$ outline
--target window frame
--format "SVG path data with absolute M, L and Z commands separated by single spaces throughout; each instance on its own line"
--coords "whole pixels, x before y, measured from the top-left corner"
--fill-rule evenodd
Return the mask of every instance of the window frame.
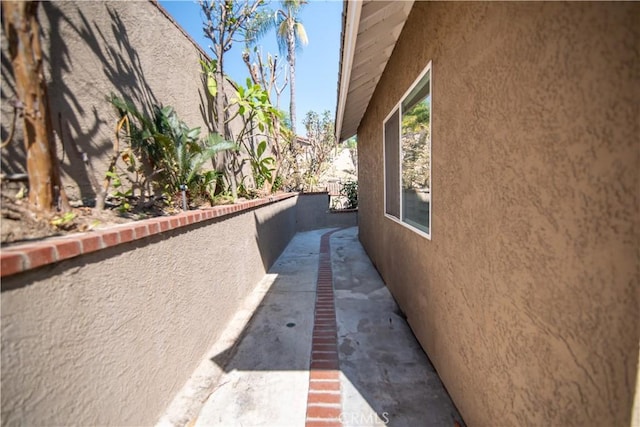
M 413 231 L 429 240 L 432 240 L 433 190 L 433 175 L 432 171 L 433 161 L 433 150 L 432 146 L 433 130 L 433 76 L 432 61 L 430 60 L 425 67 L 393 107 L 383 121 L 382 126 L 383 143 L 382 146 L 383 170 L 383 213 L 385 217 Z M 403 216 L 403 203 L 402 178 L 403 174 L 402 131 L 402 103 L 427 74 L 429 72 L 429 95 L 431 98 L 429 104 L 429 151 L 430 155 L 429 168 L 429 178 L 430 182 L 429 193 L 429 202 L 428 233 L 402 220 Z M 396 112 L 398 112 L 398 143 L 399 205 L 399 218 L 387 213 L 387 168 L 386 147 L 387 143 L 386 130 L 386 125 Z
M 394 220 L 400 221 L 402 213 L 401 207 L 402 203 L 401 192 L 398 193 L 398 217 L 395 216 L 387 212 L 387 148 L 386 150 L 387 143 L 386 126 L 390 119 L 398 112 L 398 126 L 397 130 L 398 144 L 397 150 L 398 158 L 398 188 L 401 189 L 402 182 L 401 181 L 401 157 L 398 157 L 402 154 L 401 145 L 401 125 L 400 108 L 399 104 L 396 104 L 391 111 L 383 121 L 383 179 L 384 201 L 383 211 L 385 216 Z

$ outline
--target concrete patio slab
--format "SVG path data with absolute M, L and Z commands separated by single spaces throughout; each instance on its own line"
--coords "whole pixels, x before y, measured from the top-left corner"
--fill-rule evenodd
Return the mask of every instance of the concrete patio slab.
M 218 386 L 204 405 L 194 426 L 304 426 L 309 376 L 308 370 L 314 315 L 315 289 L 318 266 L 319 245 L 320 237 L 326 230 L 300 233 L 295 236 L 269 272 L 275 279 L 243 334 L 229 361 L 225 365 L 226 353 L 213 357 L 211 361 L 224 364 L 224 373 L 220 378 Z
M 392 297 L 359 242 L 356 227 L 335 233 L 332 237 L 332 261 L 338 325 L 338 343 L 341 373 L 343 378 L 343 395 L 342 420 L 344 426 L 390 425 L 395 427 L 434 426 L 454 426 L 455 421 L 462 425 L 461 418 L 441 382 L 436 372 L 418 343 Z
M 310 426 L 314 425 L 371 426 L 453 426 L 462 421 L 429 361 L 415 339 L 393 299 L 359 243 L 356 227 L 340 230 L 317 230 L 297 234 L 269 272 L 272 283 L 236 345 L 210 358 L 212 362 L 220 365 L 223 372 L 214 391 L 206 401 L 195 422 L 195 426 Z M 331 362 L 317 359 L 334 357 L 336 347 L 340 371 L 331 368 Z M 310 370 L 312 348 L 315 368 Z

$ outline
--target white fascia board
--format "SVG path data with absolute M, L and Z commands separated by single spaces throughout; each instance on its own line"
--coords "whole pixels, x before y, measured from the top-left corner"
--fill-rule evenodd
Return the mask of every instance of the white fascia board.
M 341 74 L 339 95 L 336 128 L 336 140 L 340 142 L 343 120 L 352 68 L 353 63 L 362 7 L 362 0 L 345 0 L 347 3 L 347 15 L 345 23 L 345 32 L 342 51 L 343 53 L 341 69 Z

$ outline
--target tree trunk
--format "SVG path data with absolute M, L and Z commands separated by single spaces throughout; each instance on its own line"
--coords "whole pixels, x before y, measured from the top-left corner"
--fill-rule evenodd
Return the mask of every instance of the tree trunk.
M 223 46 L 220 44 L 216 44 L 215 47 L 218 60 L 215 76 L 217 88 L 217 92 L 215 101 L 216 109 L 216 131 L 226 140 L 232 140 L 231 136 L 227 132 L 225 112 L 225 87 L 223 63 Z M 233 200 L 237 200 L 237 185 L 235 169 L 233 165 L 234 153 L 229 151 L 224 154 L 225 159 L 224 166 L 231 190 L 232 194 Z M 222 35 L 222 29 L 218 32 Z
M 38 212 L 50 212 L 57 206 L 63 210 L 69 210 L 68 201 L 61 185 L 54 139 L 42 63 L 42 53 L 40 41 L 40 27 L 37 15 L 39 1 L 19 2 L 2 0 L 2 16 L 4 29 L 8 44 L 16 85 L 16 92 L 23 109 L 23 125 L 27 167 L 29 182 L 29 204 Z
M 295 87 L 295 43 L 294 26 L 290 23 L 289 25 L 287 37 L 288 37 L 288 58 L 290 70 L 290 115 L 292 135 L 292 139 L 290 147 L 292 152 L 294 152 L 297 144 L 296 121 Z
M 224 107 L 224 77 L 222 67 L 222 63 L 220 60 L 218 63 L 218 67 L 216 70 L 215 76 L 217 88 L 217 92 L 215 101 L 216 109 L 216 129 L 218 133 L 226 139 L 229 137 L 226 133 Z

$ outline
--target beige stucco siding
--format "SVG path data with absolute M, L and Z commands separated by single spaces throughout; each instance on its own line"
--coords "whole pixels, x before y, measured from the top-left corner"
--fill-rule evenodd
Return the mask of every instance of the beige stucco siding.
M 359 128 L 360 239 L 402 308 L 463 416 L 470 426 L 514 425 L 629 425 L 637 371 L 639 331 L 638 325 L 640 156 L 638 98 L 640 8 L 637 4 L 571 3 L 448 3 L 416 2 Z M 433 150 L 432 241 L 425 238 L 383 216 L 383 120 L 429 61 L 433 61 L 432 138 Z

